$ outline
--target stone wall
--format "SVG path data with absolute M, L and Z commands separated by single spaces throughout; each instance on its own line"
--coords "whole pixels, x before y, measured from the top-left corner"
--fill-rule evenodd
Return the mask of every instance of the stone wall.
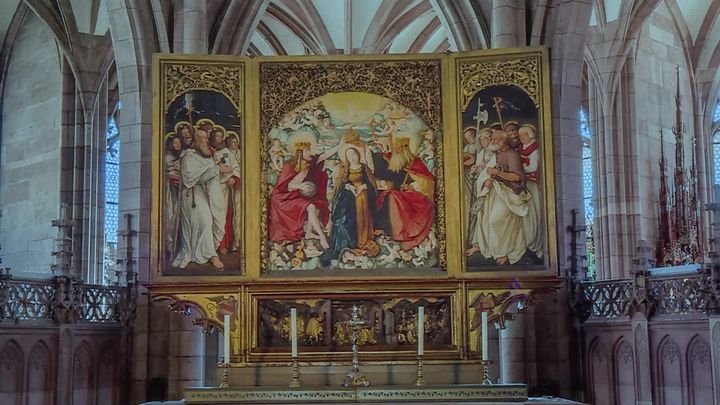
M 45 24 L 33 13 L 28 14 L 13 46 L 6 77 L 2 105 L 2 123 L 0 135 L 0 241 L 2 245 L 3 265 L 12 268 L 17 275 L 30 276 L 46 276 L 50 273 L 51 255 L 55 233 L 50 221 L 57 218 L 59 213 L 60 183 L 59 175 L 60 169 L 61 87 L 61 72 L 58 49 L 52 34 Z
M 641 192 L 636 195 L 639 199 L 639 237 L 654 245 L 658 235 L 659 168 L 658 164 L 660 144 L 659 129 L 663 128 L 665 156 L 668 161 L 668 173 L 671 183 L 675 165 L 675 141 L 672 128 L 675 124 L 676 65 L 680 65 L 680 91 L 682 98 L 682 121 L 688 127 L 683 140 L 685 152 L 685 169 L 690 170 L 692 139 L 694 135 L 693 94 L 688 70 L 680 37 L 677 33 L 667 6 L 661 2 L 648 18 L 641 32 L 637 45 L 637 52 L 635 57 L 634 94 L 636 153 L 628 157 L 634 160 L 637 168 L 637 177 Z

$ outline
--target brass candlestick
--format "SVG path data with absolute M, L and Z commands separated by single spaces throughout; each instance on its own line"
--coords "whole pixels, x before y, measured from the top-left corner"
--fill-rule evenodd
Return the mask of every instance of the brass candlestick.
M 482 360 L 481 363 L 483 367 L 483 379 L 482 384 L 485 385 L 491 385 L 493 384 L 490 378 L 489 373 L 489 365 L 493 362 L 490 360 Z
M 292 378 L 289 387 L 294 388 L 298 388 L 301 386 L 299 377 L 300 375 L 299 370 L 299 366 L 298 362 L 297 357 L 293 357 L 292 360 Z
M 423 372 L 423 358 L 422 354 L 417 356 L 418 360 L 418 365 L 417 376 L 415 384 L 415 386 L 425 386 L 425 382 Z
M 229 388 L 229 370 L 230 364 L 228 363 L 220 363 L 220 365 L 219 365 L 223 370 L 221 381 L 219 388 Z

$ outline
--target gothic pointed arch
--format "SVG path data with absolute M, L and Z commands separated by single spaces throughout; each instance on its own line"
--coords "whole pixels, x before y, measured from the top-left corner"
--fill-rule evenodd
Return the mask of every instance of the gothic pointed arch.
M 490 30 L 485 18 L 470 0 L 430 0 L 431 3 L 444 27 L 448 30 L 448 38 L 452 47 L 459 51 L 464 51 L 476 49 L 486 49 L 490 48 Z
M 96 402 L 98 404 L 110 400 L 116 400 L 118 396 L 116 380 L 120 377 L 117 372 L 119 365 L 120 354 L 117 349 L 117 341 L 108 340 L 100 346 L 98 354 L 97 370 L 96 371 L 97 379 Z
M 51 403 L 53 390 L 52 384 L 53 368 L 52 358 L 49 350 L 44 341 L 40 340 L 34 344 L 29 353 L 27 364 L 27 383 L 26 396 L 28 405 L 43 405 Z
M 588 379 L 589 393 L 591 401 L 595 403 L 610 403 L 613 396 L 612 392 L 613 380 L 611 357 L 610 353 L 600 338 L 596 337 L 591 342 L 588 348 L 587 364 L 592 365 L 588 369 Z
M 75 348 L 73 353 L 72 380 L 72 403 L 80 405 L 83 404 L 94 404 L 95 376 L 95 357 L 91 348 L 87 341 L 83 340 Z
M 620 404 L 629 404 L 634 403 L 636 397 L 635 382 L 635 358 L 633 349 L 630 343 L 622 336 L 617 342 L 614 349 L 614 360 L 613 364 L 614 370 L 614 377 L 616 382 L 615 397 L 615 403 Z
M 686 359 L 688 372 L 688 392 L 690 399 L 690 403 L 700 404 L 701 403 L 711 403 L 713 399 L 712 364 L 712 357 L 709 343 L 704 337 L 698 334 L 691 339 L 687 347 Z
M 0 352 L 0 403 L 11 405 L 21 405 L 24 388 L 24 374 L 23 370 L 24 366 L 24 358 L 23 353 L 19 345 L 14 340 L 10 340 L 5 344 Z
M 679 345 L 671 336 L 667 335 L 661 339 L 657 348 L 656 361 L 656 368 L 655 372 L 658 377 L 658 393 L 661 403 L 682 403 L 682 390 L 684 386 L 682 373 L 684 360 Z

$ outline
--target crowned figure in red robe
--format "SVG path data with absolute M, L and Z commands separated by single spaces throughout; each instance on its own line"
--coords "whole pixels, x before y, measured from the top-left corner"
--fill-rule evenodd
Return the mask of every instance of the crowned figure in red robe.
M 295 155 L 294 159 L 285 163 L 279 175 L 278 181 L 272 189 L 269 201 L 269 232 L 270 240 L 277 243 L 296 242 L 302 240 L 305 236 L 319 239 L 323 249 L 327 249 L 329 245 L 324 229 L 329 219 L 329 206 L 326 195 L 328 178 L 324 168 L 324 161 L 335 153 L 343 144 L 343 142 L 319 155 L 314 155 L 311 151 L 311 144 L 307 142 L 300 142 L 295 144 Z M 309 225 L 309 232 L 306 236 L 305 227 L 306 220 Z
M 400 243 L 403 250 L 409 250 L 421 244 L 427 237 L 435 218 L 434 193 L 434 177 L 422 160 L 415 156 L 410 150 L 408 138 L 390 139 L 392 147 L 392 152 L 374 154 L 375 176 L 378 181 L 378 188 L 379 192 L 376 202 L 377 213 L 375 221 L 376 227 L 394 240 Z

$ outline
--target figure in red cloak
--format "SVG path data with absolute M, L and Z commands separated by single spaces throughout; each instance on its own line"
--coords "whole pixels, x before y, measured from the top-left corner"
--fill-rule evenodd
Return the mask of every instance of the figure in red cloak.
M 403 250 L 409 250 L 419 245 L 427 236 L 433 224 L 435 212 L 434 202 L 434 177 L 422 160 L 414 156 L 410 150 L 408 138 L 400 138 L 390 142 L 393 146 L 391 153 L 376 153 L 373 157 L 375 168 L 375 176 L 378 181 L 378 189 L 382 190 L 378 195 L 376 203 L 377 217 L 374 222 L 377 228 L 381 230 L 395 241 L 400 242 Z
M 301 241 L 305 236 L 304 224 L 307 220 L 311 231 L 306 237 L 318 238 L 323 249 L 327 249 L 329 245 L 324 229 L 329 219 L 329 209 L 326 194 L 328 177 L 324 170 L 324 160 L 335 154 L 343 144 L 342 140 L 338 145 L 319 155 L 313 155 L 310 150 L 310 143 L 302 142 L 295 144 L 295 158 L 283 165 L 278 181 L 272 190 L 269 202 L 269 232 L 270 240 L 277 243 L 294 242 Z

